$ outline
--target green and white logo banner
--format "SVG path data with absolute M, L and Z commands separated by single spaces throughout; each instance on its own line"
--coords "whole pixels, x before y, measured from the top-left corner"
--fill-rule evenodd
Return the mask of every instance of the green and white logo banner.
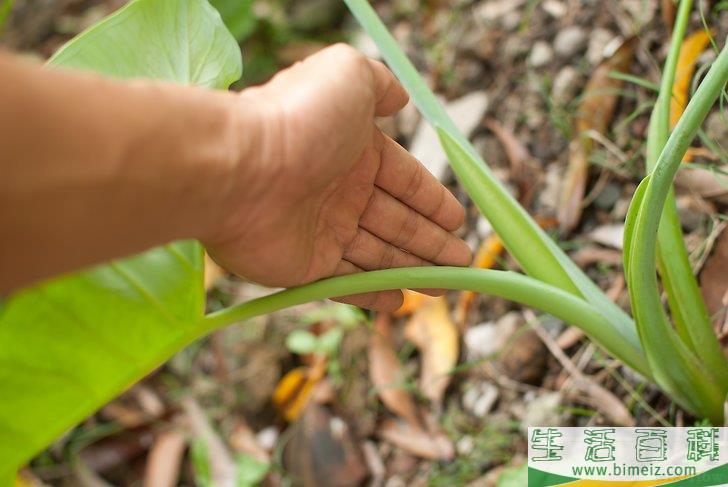
M 691 486 L 728 486 L 728 428 L 704 427 L 666 428 L 577 427 L 535 427 L 528 430 L 528 445 L 529 487 L 541 487 L 564 485 L 571 487 L 610 486 L 618 487 L 667 485 L 684 487 Z

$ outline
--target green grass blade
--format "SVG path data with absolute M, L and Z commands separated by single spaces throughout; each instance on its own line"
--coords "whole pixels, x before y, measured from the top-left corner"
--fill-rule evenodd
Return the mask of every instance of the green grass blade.
M 675 326 L 682 341 L 705 362 L 722 383 L 728 385 L 728 366 L 711 324 L 708 312 L 701 294 L 689 260 L 676 207 L 674 195 L 671 190 L 667 197 L 658 233 L 657 259 L 662 282 Z M 692 6 L 692 0 L 681 0 L 661 81 L 659 94 L 650 122 L 647 143 L 647 171 L 652 171 L 669 136 L 669 120 L 670 104 L 680 48 L 684 38 Z
M 403 268 L 369 272 L 331 278 L 283 291 L 210 314 L 203 320 L 207 329 L 211 330 L 287 307 L 325 298 L 389 289 L 414 288 L 438 288 L 475 291 L 501 297 L 544 311 L 580 328 L 610 353 L 637 371 L 649 377 L 649 372 L 645 358 L 640 349 L 616 333 L 602 314 L 581 298 L 560 289 L 524 275 L 513 272 L 465 268 L 441 267 L 423 267 L 419 268 Z
M 656 240 L 662 214 L 671 189 L 672 182 L 687 149 L 696 135 L 700 125 L 717 99 L 728 80 L 728 48 L 724 47 L 690 102 L 662 151 L 648 182 L 634 227 L 630 257 L 629 286 L 633 310 L 642 342 L 652 371 L 659 384 L 683 404 L 693 403 L 696 411 L 717 423 L 722 422 L 724 401 L 727 388 L 718 375 L 689 350 L 669 324 L 661 303 L 656 274 Z
M 525 262 L 534 266 L 539 264 L 538 260 L 550 255 L 557 266 L 579 290 L 581 295 L 610 322 L 612 331 L 619 334 L 636 349 L 641 348 L 634 324 L 624 312 L 606 297 L 603 293 L 564 253 L 556 244 L 511 198 L 498 192 L 499 183 L 483 170 L 485 165 L 477 161 L 447 132 L 438 127 L 438 132 L 442 145 L 461 181 L 480 210 L 488 217 L 492 215 L 501 225 L 495 230 L 505 243 L 511 242 L 524 256 Z M 511 209 L 510 204 L 515 204 L 518 211 Z M 519 261 L 524 269 L 528 272 L 528 267 Z M 556 283 L 540 279 L 558 287 Z M 537 279 L 541 276 L 531 275 Z

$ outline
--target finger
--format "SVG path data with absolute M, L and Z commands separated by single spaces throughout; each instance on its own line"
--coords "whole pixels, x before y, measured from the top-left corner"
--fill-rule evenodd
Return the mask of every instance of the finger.
M 401 290 L 390 290 L 371 293 L 359 294 L 340 297 L 332 298 L 333 301 L 349 304 L 377 311 L 393 311 L 399 308 L 403 302 L 403 294 Z M 341 260 L 335 272 L 336 275 L 346 275 L 360 272 L 363 270 L 346 260 Z
M 359 222 L 360 226 L 387 242 L 427 261 L 442 265 L 467 266 L 471 263 L 471 251 L 465 242 L 450 233 L 382 190 L 376 187 Z
M 376 116 L 389 116 L 401 110 L 408 102 L 409 96 L 404 88 L 391 71 L 382 63 L 376 60 L 368 59 L 370 65 L 374 76 L 374 86 L 376 99 L 375 112 Z
M 429 265 L 431 264 L 418 257 L 403 251 L 399 248 L 391 245 L 364 229 L 360 227 L 354 239 L 344 252 L 343 259 L 348 261 L 365 270 L 369 270 L 386 269 L 400 267 L 415 267 Z
M 453 231 L 461 226 L 465 217 L 465 210 L 452 193 L 445 188 L 421 163 L 396 142 L 384 134 L 384 139 L 382 143 L 381 154 L 381 165 L 374 183 L 395 197 L 447 230 Z
M 431 263 L 391 245 L 364 229 L 360 227 L 354 239 L 344 253 L 342 258 L 365 270 L 371 270 L 395 268 L 430 266 Z M 444 289 L 417 289 L 417 291 L 433 296 L 440 296 L 444 294 Z

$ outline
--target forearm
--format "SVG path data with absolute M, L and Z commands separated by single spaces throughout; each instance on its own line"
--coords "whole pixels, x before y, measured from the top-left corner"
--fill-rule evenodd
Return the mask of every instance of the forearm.
M 181 238 L 203 238 L 214 231 L 232 173 L 246 156 L 245 139 L 235 132 L 239 127 L 229 106 L 235 95 L 145 82 L 121 83 L 83 74 L 43 69 L 0 53 L 0 167 L 3 171 L 0 180 L 0 294 L 41 279 Z

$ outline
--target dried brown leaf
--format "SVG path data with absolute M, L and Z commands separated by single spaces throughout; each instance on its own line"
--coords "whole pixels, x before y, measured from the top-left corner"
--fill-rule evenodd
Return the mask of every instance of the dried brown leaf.
M 286 471 L 296 479 L 296 485 L 310 486 L 314 487 L 324 485 L 332 487 L 358 485 L 363 481 L 368 472 L 361 451 L 347 424 L 341 418 L 332 416 L 326 407 L 314 403 L 310 403 L 299 421 L 294 424 L 288 434 L 290 438 L 285 447 L 283 455 Z
M 405 378 L 404 369 L 395 352 L 391 334 L 391 321 L 389 315 L 385 313 L 378 313 L 371 336 L 368 353 L 370 378 L 382 403 L 390 410 L 409 423 L 415 425 L 420 425 L 421 423 L 416 405 L 411 395 L 403 386 Z
M 182 460 L 187 445 L 187 441 L 184 434 L 175 430 L 170 430 L 161 433 L 157 436 L 147 457 L 147 461 L 144 476 L 143 485 L 146 487 L 173 487 L 177 485 L 179 477 Z
M 675 0 L 661 0 L 660 4 L 661 8 L 661 16 L 664 23 L 668 30 L 671 31 L 675 20 L 676 14 L 676 4 Z
M 206 415 L 194 397 L 188 396 L 182 400 L 182 407 L 187 418 L 192 435 L 204 443 L 207 451 L 212 484 L 220 487 L 235 487 L 237 479 L 237 470 L 235 462 L 230 452 L 210 423 Z
M 588 161 L 593 145 L 592 139 L 584 135 L 591 130 L 601 134 L 606 134 L 619 99 L 618 91 L 624 82 L 609 75 L 613 71 L 628 72 L 633 60 L 637 42 L 637 38 L 630 38 L 623 43 L 610 58 L 606 59 L 596 68 L 584 90 L 575 120 L 576 138 L 569 146 L 569 163 L 557 213 L 561 232 L 567 233 L 575 228 L 580 219 L 588 175 Z
M 700 277 L 701 289 L 704 298 L 709 312 L 713 318 L 715 323 L 722 325 L 726 318 L 728 302 L 728 230 L 724 230 L 716 242 L 712 253 L 705 263 Z
M 387 420 L 383 422 L 378 431 L 380 437 L 409 453 L 423 458 L 437 460 L 451 460 L 454 456 L 454 446 L 448 437 L 441 433 L 431 433 L 421 428 L 413 427 L 407 423 L 401 421 Z
M 416 345 L 422 356 L 422 362 L 420 382 L 420 388 L 425 396 L 437 407 L 441 404 L 442 398 L 451 378 L 450 373 L 457 363 L 459 352 L 459 345 L 458 330 L 451 317 L 445 297 L 439 297 L 417 310 L 405 326 L 405 337 Z

